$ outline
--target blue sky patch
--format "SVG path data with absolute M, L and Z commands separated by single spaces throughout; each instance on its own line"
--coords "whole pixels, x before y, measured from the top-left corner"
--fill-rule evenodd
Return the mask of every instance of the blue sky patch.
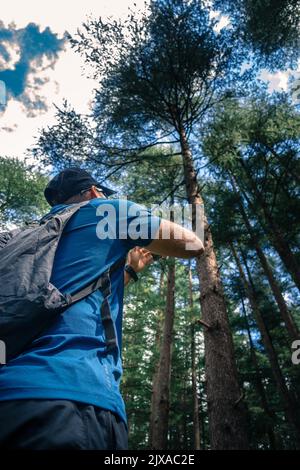
M 45 68 L 44 60 L 42 66 L 42 61 L 46 56 L 47 60 L 46 68 L 51 67 L 58 58 L 59 53 L 64 47 L 65 38 L 60 38 L 48 27 L 41 31 L 39 25 L 34 23 L 30 23 L 24 28 L 17 29 L 7 28 L 0 22 L 0 55 L 4 64 L 0 70 L 0 80 L 5 82 L 8 98 L 13 98 L 22 102 L 24 106 L 29 108 L 31 112 L 35 110 L 47 109 L 46 103 L 42 103 L 41 97 L 39 96 L 33 99 L 29 97 L 27 91 L 28 77 L 29 73 L 39 73 L 40 69 Z M 10 46 L 17 46 L 20 55 L 13 69 L 9 68 L 5 69 L 5 61 L 7 65 L 11 58 Z M 37 90 L 41 84 L 37 81 L 34 81 Z

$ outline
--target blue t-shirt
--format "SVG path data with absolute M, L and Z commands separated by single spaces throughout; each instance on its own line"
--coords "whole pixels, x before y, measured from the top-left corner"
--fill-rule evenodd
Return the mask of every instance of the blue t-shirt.
M 97 291 L 70 307 L 38 338 L 19 356 L 0 368 L 0 400 L 29 399 L 67 399 L 95 405 L 115 412 L 126 422 L 125 406 L 119 389 L 122 372 L 121 350 L 122 346 L 122 320 L 124 281 L 124 271 L 122 266 L 111 275 L 111 294 L 109 298 L 111 313 L 117 334 L 118 346 L 113 353 L 106 352 L 105 335 L 101 320 L 100 308 L 103 298 L 101 292 Z M 98 198 L 92 200 L 75 214 L 68 223 L 62 235 L 56 254 L 51 278 L 51 282 L 64 293 L 74 293 L 98 277 L 116 261 L 126 257 L 127 252 L 135 246 L 147 246 L 154 237 L 159 227 L 160 220 L 144 207 L 127 200 L 110 200 Z M 59 205 L 52 208 L 51 212 L 56 212 L 66 206 Z

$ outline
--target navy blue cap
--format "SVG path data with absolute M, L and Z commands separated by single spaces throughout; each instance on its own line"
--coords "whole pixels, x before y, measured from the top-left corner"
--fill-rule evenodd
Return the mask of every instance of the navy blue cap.
M 93 186 L 95 186 L 102 190 L 105 196 L 109 196 L 117 192 L 104 186 L 98 182 L 85 170 L 77 167 L 73 167 L 62 171 L 51 180 L 46 187 L 44 193 L 47 202 L 52 206 L 63 203 L 69 198 L 78 194 L 84 190 L 89 189 Z

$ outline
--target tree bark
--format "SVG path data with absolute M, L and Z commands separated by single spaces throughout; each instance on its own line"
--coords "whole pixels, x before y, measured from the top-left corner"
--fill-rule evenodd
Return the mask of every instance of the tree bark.
M 187 394 L 189 384 L 190 384 L 189 370 L 190 362 L 190 357 L 189 352 L 186 348 L 185 353 L 185 370 L 183 374 L 182 375 L 183 388 L 182 399 L 182 404 L 183 416 L 181 421 L 182 427 L 182 448 L 184 448 L 188 440 L 188 418 L 187 418 L 189 410 L 188 398 L 188 392 Z
M 277 446 L 276 445 L 276 437 L 274 431 L 274 414 L 271 410 L 268 404 L 264 386 L 262 376 L 257 357 L 251 334 L 251 332 L 249 324 L 243 297 L 241 297 L 242 306 L 245 322 L 246 329 L 249 341 L 250 353 L 251 360 L 253 364 L 255 372 L 255 386 L 258 395 L 260 399 L 262 408 L 268 418 L 268 422 L 266 426 L 270 447 L 270 449 L 275 450 Z
M 205 252 L 197 261 L 197 269 L 201 290 L 200 301 L 203 321 L 211 327 L 204 329 L 206 374 L 207 382 L 207 392 L 210 440 L 211 449 L 248 449 L 248 443 L 245 418 L 244 405 L 241 399 L 241 393 L 238 381 L 237 372 L 234 356 L 233 342 L 228 319 L 223 291 L 209 225 L 205 217 L 204 224 L 205 238 L 204 242 Z M 180 128 L 179 131 L 183 162 L 184 173 L 188 202 L 193 205 L 202 204 L 202 199 L 199 192 L 196 174 L 194 167 L 191 153 L 184 128 Z
M 157 316 L 158 322 L 156 331 L 155 340 L 156 350 L 159 350 L 162 331 L 163 327 L 164 309 L 162 308 L 157 312 Z M 160 273 L 159 288 L 159 296 L 164 302 L 165 300 L 164 284 L 165 278 L 165 267 L 161 265 Z
M 173 330 L 175 307 L 175 300 L 174 296 L 175 288 L 175 264 L 174 259 L 170 258 L 169 261 L 167 285 L 167 296 L 165 317 L 162 336 L 161 340 L 159 361 L 157 371 L 154 376 L 153 383 L 153 388 L 151 406 L 150 429 L 150 448 L 156 450 L 162 450 L 167 449 L 168 426 L 169 410 L 169 395 L 171 372 L 171 355 L 173 334 Z
M 198 399 L 199 405 L 199 411 L 201 427 L 201 432 L 202 444 L 202 448 L 204 451 L 207 447 L 206 440 L 205 419 L 206 412 L 204 411 L 205 395 L 206 382 L 204 383 L 203 392 L 201 390 L 201 372 L 202 371 L 198 370 L 198 374 L 199 392 L 199 401 Z
M 191 365 L 192 383 L 193 405 L 193 426 L 194 448 L 196 451 L 201 449 L 200 421 L 199 416 L 199 403 L 197 385 L 196 361 L 195 338 L 195 323 L 192 317 L 191 320 Z M 193 303 L 192 280 L 192 273 L 190 265 L 189 267 L 189 305 L 192 313 L 193 311 Z

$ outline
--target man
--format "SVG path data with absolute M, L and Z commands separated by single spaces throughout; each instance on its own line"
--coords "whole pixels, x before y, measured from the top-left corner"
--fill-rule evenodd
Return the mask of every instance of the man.
M 51 278 L 51 282 L 63 292 L 74 293 L 97 278 L 118 260 L 125 260 L 111 275 L 111 290 L 108 299 L 110 312 L 116 335 L 116 346 L 111 350 L 107 349 L 100 311 L 103 299 L 102 293 L 98 290 L 71 306 L 21 354 L 0 368 L 0 448 L 57 449 L 104 449 L 119 450 L 127 448 L 127 430 L 125 408 L 119 389 L 122 372 L 121 354 L 122 348 L 122 332 L 123 287 L 133 279 L 137 280 L 137 273 L 150 263 L 154 254 L 187 258 L 200 255 L 204 246 L 194 233 L 166 220 L 154 216 L 145 208 L 127 200 L 105 199 L 114 192 L 98 183 L 88 172 L 78 168 L 70 168 L 60 173 L 50 181 L 45 190 L 45 196 L 51 207 L 52 214 L 71 204 L 86 201 L 69 221 L 60 240 L 55 257 Z M 127 264 L 124 272 L 124 263 L 127 255 Z M 188 250 L 187 243 L 194 244 Z

